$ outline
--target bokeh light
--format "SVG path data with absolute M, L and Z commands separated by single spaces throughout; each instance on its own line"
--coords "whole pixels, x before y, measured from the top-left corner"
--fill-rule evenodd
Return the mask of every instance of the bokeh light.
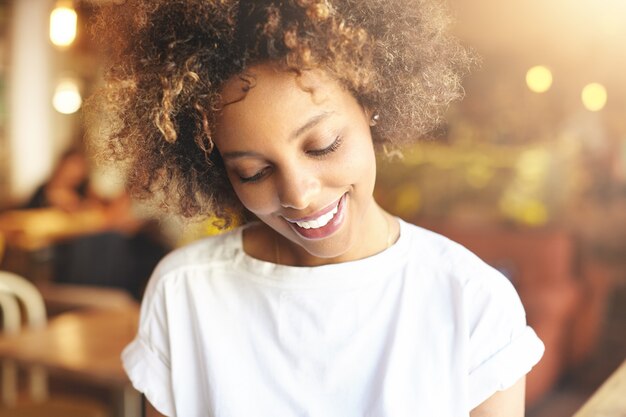
M 53 10 L 50 15 L 50 40 L 55 46 L 66 47 L 72 44 L 76 37 L 77 25 L 77 14 L 75 10 L 70 7 L 61 5 Z
M 552 72 L 547 67 L 543 66 L 535 66 L 528 70 L 526 77 L 526 81 L 528 88 L 532 91 L 536 93 L 543 93 L 549 90 L 552 84 L 553 80 Z
M 602 110 L 605 106 L 607 101 L 607 92 L 606 88 L 602 85 L 598 83 L 592 83 L 585 86 L 582 91 L 581 97 L 583 104 L 588 110 L 593 111 L 598 111 Z
M 60 81 L 55 90 L 53 98 L 53 106 L 56 111 L 63 114 L 72 114 L 79 110 L 82 104 L 82 98 L 79 89 L 78 83 L 72 79 L 64 79 Z

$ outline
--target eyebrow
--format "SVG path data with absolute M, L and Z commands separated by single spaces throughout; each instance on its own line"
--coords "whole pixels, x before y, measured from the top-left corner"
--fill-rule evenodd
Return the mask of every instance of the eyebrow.
M 289 141 L 293 140 L 310 130 L 331 115 L 334 112 L 327 111 L 311 117 L 306 123 L 301 126 L 295 129 L 289 136 Z M 233 151 L 222 154 L 222 159 L 231 159 L 229 160 L 245 157 L 257 157 L 262 156 L 258 153 L 253 151 Z
M 334 112 L 326 111 L 310 118 L 307 122 L 300 127 L 296 129 L 290 134 L 289 139 L 290 141 L 300 136 L 306 132 L 314 127 L 333 113 Z

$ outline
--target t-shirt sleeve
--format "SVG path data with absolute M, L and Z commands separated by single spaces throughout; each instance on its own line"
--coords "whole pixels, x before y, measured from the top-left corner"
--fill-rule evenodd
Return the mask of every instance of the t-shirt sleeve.
M 161 283 L 153 276 L 147 289 L 142 303 L 138 333 L 133 341 L 122 351 L 122 362 L 125 370 L 134 388 L 145 395 L 146 399 L 162 414 L 171 417 L 175 416 L 175 410 L 172 392 L 172 382 L 170 368 L 170 354 L 168 334 L 168 327 L 165 297 Z
M 468 283 L 465 293 L 465 306 L 468 319 L 469 341 L 469 369 L 468 386 L 470 410 L 475 408 L 495 393 L 509 388 L 530 371 L 543 355 L 544 346 L 531 327 L 527 326 L 525 312 L 519 297 L 509 280 L 490 266 L 479 261 L 479 266 L 472 272 L 480 274 Z

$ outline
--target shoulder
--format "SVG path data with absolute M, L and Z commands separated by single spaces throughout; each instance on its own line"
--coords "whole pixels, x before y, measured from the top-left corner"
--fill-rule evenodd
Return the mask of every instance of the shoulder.
M 445 294 L 453 309 L 456 325 L 461 332 L 465 345 L 464 349 L 470 381 L 470 401 L 472 408 L 481 403 L 495 392 L 512 386 L 538 362 L 543 353 L 543 344 L 531 328 L 527 326 L 524 308 L 515 288 L 504 275 L 463 246 L 441 235 L 416 226 L 404 227 L 411 240 L 411 256 L 423 265 L 419 279 L 427 280 L 441 293 Z
M 433 271 L 455 279 L 463 286 L 467 285 L 470 280 L 501 279 L 508 281 L 501 273 L 481 259 L 467 248 L 443 235 L 421 227 L 404 222 L 402 226 L 402 233 L 406 233 L 411 257 Z
M 241 247 L 240 239 L 241 233 L 240 227 L 217 235 L 206 237 L 176 249 L 169 253 L 159 262 L 152 275 L 148 287 L 147 292 L 151 291 L 151 287 L 160 286 L 169 281 L 175 280 L 179 277 L 191 274 L 200 271 L 210 269 L 220 269 L 220 267 L 227 267 L 232 264 Z
M 438 233 L 413 225 L 405 223 L 401 232 L 408 234 L 410 261 L 419 265 L 420 279 L 430 280 L 435 285 L 448 287 L 456 301 L 467 308 L 468 315 L 477 319 L 480 312 L 487 306 L 497 309 L 502 308 L 512 312 L 519 320 L 523 320 L 525 315 L 516 290 L 508 278 L 495 268 L 488 264 L 467 248 L 456 242 Z
M 168 315 L 174 310 L 186 311 L 200 293 L 207 294 L 202 288 L 224 279 L 233 268 L 234 261 L 238 253 L 240 233 L 240 228 L 218 235 L 204 238 L 174 250 L 163 258 L 152 273 L 142 299 L 141 324 L 142 328 L 156 328 L 147 333 L 167 333 L 165 329 Z
M 174 270 L 211 264 L 230 262 L 241 245 L 238 241 L 241 235 L 240 227 L 217 235 L 206 237 L 176 249 L 163 258 L 155 270 L 162 274 L 166 274 Z

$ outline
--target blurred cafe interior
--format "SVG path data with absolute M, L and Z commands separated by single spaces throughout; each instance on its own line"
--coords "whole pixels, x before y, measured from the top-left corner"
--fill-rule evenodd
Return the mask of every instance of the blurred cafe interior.
M 437 231 L 464 244 L 511 279 L 525 305 L 528 320 L 547 346 L 543 358 L 527 377 L 527 416 L 566 417 L 580 410 L 626 359 L 626 47 L 626 3 L 619 0 L 531 0 L 514 2 L 449 0 L 455 34 L 477 54 L 477 63 L 464 82 L 466 97 L 449 108 L 444 124 L 421 143 L 380 159 L 376 196 L 381 205 L 406 220 Z M 135 333 L 139 302 L 152 268 L 167 251 L 208 234 L 218 233 L 211 221 L 189 224 L 172 217 L 159 217 L 124 193 L 124 179 L 91 153 L 87 141 L 97 141 L 98 126 L 86 126 L 81 106 L 101 82 L 102 58 L 89 35 L 89 21 L 99 3 L 122 0 L 0 0 L 0 307 L 3 327 L 0 336 L 0 416 L 138 416 L 141 401 L 124 376 L 118 355 Z

